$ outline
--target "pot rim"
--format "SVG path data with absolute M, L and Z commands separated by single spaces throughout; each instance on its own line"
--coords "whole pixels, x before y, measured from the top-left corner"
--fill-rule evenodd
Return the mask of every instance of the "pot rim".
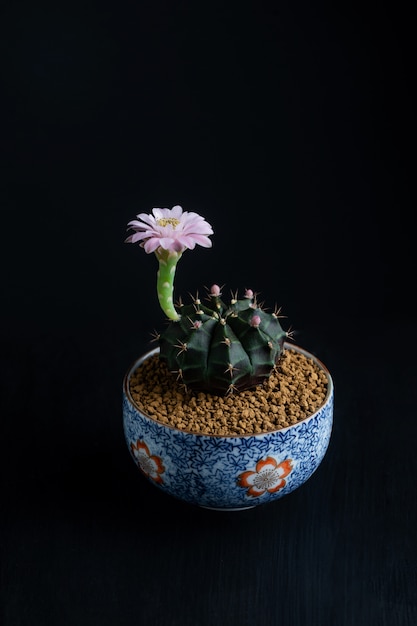
M 283 428 L 259 433 L 252 433 L 237 435 L 222 435 L 206 433 L 197 433 L 189 430 L 176 428 L 168 424 L 162 423 L 151 416 L 145 413 L 137 406 L 130 393 L 129 382 L 131 376 L 136 369 L 141 364 L 148 358 L 159 353 L 159 347 L 154 348 L 144 353 L 132 362 L 125 375 L 123 381 L 123 390 L 126 398 L 133 407 L 144 416 L 162 427 L 168 428 L 179 433 L 190 434 L 199 437 L 212 437 L 222 439 L 238 439 L 278 433 L 283 433 L 313 419 L 326 405 L 332 397 L 334 393 L 334 384 L 330 372 L 324 363 L 312 353 L 296 344 L 290 344 L 284 341 L 284 349 L 293 350 L 302 354 L 316 363 L 321 370 L 325 373 L 327 380 L 327 390 L 325 398 L 321 406 L 313 413 L 302 420 Z

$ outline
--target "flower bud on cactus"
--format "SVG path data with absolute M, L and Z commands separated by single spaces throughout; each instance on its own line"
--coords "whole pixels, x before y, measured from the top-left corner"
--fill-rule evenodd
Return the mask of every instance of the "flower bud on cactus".
M 218 285 L 212 285 L 206 306 L 197 298 L 189 305 L 179 305 L 179 321 L 171 321 L 166 330 L 159 335 L 160 357 L 171 372 L 177 372 L 184 385 L 188 388 L 199 391 L 204 391 L 219 395 L 250 388 L 262 383 L 272 372 L 283 351 L 283 344 L 288 335 L 280 326 L 278 312 L 268 313 L 257 304 L 256 298 L 251 290 L 247 290 L 243 299 L 232 298 L 228 307 L 221 299 L 221 291 Z

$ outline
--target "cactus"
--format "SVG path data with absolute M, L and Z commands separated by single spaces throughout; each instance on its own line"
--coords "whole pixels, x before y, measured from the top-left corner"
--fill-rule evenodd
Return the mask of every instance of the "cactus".
M 198 391 L 206 391 L 216 395 L 223 395 L 237 391 L 241 391 L 260 384 L 268 378 L 282 354 L 284 341 L 290 334 L 283 330 L 279 321 L 279 310 L 269 314 L 257 303 L 256 297 L 251 290 L 246 290 L 243 299 L 231 298 L 229 306 L 222 301 L 219 285 L 213 285 L 208 295 L 208 305 L 203 305 L 197 296 L 190 305 L 180 304 L 178 321 L 170 321 L 166 330 L 157 336 L 160 349 L 159 357 L 171 372 L 178 373 L 179 378 L 186 387 Z
M 177 263 L 187 249 L 194 249 L 197 244 L 205 248 L 212 246 L 209 236 L 213 234 L 213 228 L 196 212 L 183 212 L 181 205 L 175 205 L 172 209 L 154 208 L 151 214 L 141 213 L 127 225 L 134 232 L 125 239 L 125 243 L 139 243 L 147 254 L 154 253 L 158 261 L 157 292 L 160 305 L 169 321 L 167 329 L 156 337 L 160 345 L 159 357 L 171 372 L 176 372 L 186 388 L 221 395 L 247 389 L 262 383 L 270 376 L 282 354 L 285 338 L 291 337 L 291 333 L 283 331 L 279 322 L 279 310 L 269 314 L 258 304 L 252 290 L 246 290 L 243 300 L 233 296 L 228 306 L 221 299 L 221 291 L 219 285 L 213 285 L 208 295 L 208 305 L 203 305 L 197 296 L 192 304 L 175 306 L 173 302 L 174 280 Z

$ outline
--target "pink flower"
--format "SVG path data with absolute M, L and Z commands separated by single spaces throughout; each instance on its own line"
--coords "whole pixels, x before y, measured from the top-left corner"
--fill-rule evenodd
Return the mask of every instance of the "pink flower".
M 126 239 L 125 243 L 135 243 L 139 241 L 147 254 L 154 252 L 159 248 L 181 254 L 186 249 L 194 249 L 196 244 L 209 248 L 212 244 L 208 236 L 214 233 L 211 226 L 203 217 L 194 212 L 183 212 L 181 205 L 176 205 L 172 209 L 162 208 L 152 208 L 152 214 L 141 213 L 137 215 L 138 220 L 133 220 L 127 224 L 135 232 Z

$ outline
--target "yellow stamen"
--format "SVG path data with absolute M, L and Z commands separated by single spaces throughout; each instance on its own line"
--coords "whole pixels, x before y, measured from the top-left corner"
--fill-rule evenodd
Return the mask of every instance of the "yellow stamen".
M 181 221 L 176 218 L 172 217 L 168 218 L 161 218 L 157 220 L 158 225 L 164 227 L 170 224 L 175 228 L 180 222 Z

